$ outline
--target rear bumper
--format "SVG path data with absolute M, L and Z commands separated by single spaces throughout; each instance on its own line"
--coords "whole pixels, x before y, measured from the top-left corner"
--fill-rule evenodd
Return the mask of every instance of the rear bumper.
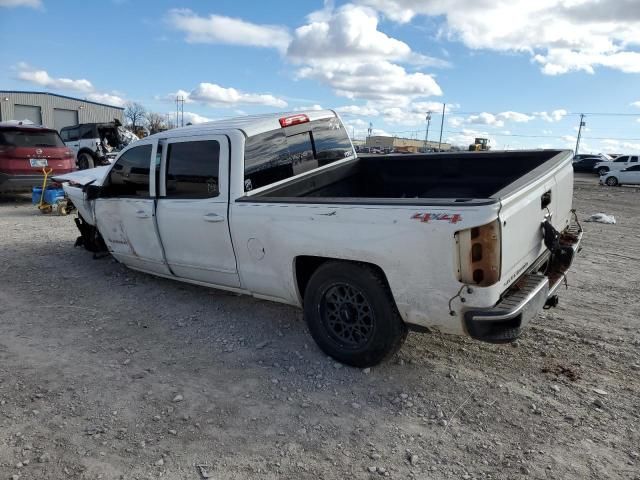
M 0 173 L 0 192 L 21 192 L 30 191 L 33 186 L 42 186 L 43 179 L 43 175 L 13 175 L 4 173 Z
M 562 257 L 553 254 L 547 250 L 536 262 L 535 267 L 526 273 L 507 290 L 500 301 L 492 308 L 468 309 L 464 314 L 464 320 L 466 329 L 469 335 L 476 339 L 493 343 L 505 343 L 517 339 L 523 329 L 543 308 L 554 297 L 557 290 L 562 283 L 579 249 L 583 234 L 581 226 L 576 222 L 569 226 L 562 234 L 561 246 L 567 247 Z

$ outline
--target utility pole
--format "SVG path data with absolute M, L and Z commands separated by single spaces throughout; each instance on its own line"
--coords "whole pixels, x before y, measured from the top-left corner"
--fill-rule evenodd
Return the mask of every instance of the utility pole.
M 371 141 L 370 139 L 372 135 L 372 129 L 373 125 L 371 121 L 369 124 L 369 127 L 367 131 L 368 133 L 368 137 L 366 143 L 369 144 L 371 143 Z
M 446 103 L 443 103 L 442 117 L 441 122 L 440 136 L 439 141 L 438 151 L 440 152 L 441 150 L 442 137 L 444 120 L 445 114 Z
M 183 96 L 177 96 L 176 99 L 176 128 L 179 125 L 183 127 L 184 125 L 184 104 L 185 100 Z
M 576 144 L 575 151 L 574 155 L 577 155 L 579 151 L 579 146 L 581 137 L 581 133 L 582 127 L 586 127 L 586 122 L 584 122 L 584 114 L 580 114 L 580 118 L 579 129 L 578 131 Z
M 426 153 L 428 150 L 428 136 L 431 118 L 431 111 L 426 112 L 426 120 L 427 124 L 426 128 L 424 146 L 424 152 Z

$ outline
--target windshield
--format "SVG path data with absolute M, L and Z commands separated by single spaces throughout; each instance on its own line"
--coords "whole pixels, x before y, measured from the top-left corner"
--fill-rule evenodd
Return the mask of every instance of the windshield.
M 0 130 L 0 146 L 23 147 L 63 147 L 65 146 L 57 132 L 49 130 L 22 130 L 16 129 L 14 130 Z

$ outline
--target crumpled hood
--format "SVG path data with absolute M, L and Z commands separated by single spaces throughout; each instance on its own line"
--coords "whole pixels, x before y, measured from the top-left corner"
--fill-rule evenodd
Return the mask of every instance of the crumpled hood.
M 79 170 L 74 172 L 61 175 L 53 176 L 52 180 L 62 183 L 69 182 L 83 186 L 88 184 L 101 185 L 103 182 L 111 166 L 107 165 L 85 170 Z

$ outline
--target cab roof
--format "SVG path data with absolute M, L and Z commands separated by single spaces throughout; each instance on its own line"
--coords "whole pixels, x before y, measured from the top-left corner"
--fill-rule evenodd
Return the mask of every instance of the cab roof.
M 306 115 L 312 123 L 312 121 L 335 117 L 338 115 L 332 110 L 304 110 L 300 111 L 273 113 L 253 115 L 219 119 L 214 121 L 174 129 L 155 134 L 145 138 L 160 137 L 165 138 L 175 136 L 196 135 L 210 133 L 220 133 L 231 130 L 240 130 L 248 137 L 269 131 L 282 128 L 280 122 L 280 118 L 301 115 Z

